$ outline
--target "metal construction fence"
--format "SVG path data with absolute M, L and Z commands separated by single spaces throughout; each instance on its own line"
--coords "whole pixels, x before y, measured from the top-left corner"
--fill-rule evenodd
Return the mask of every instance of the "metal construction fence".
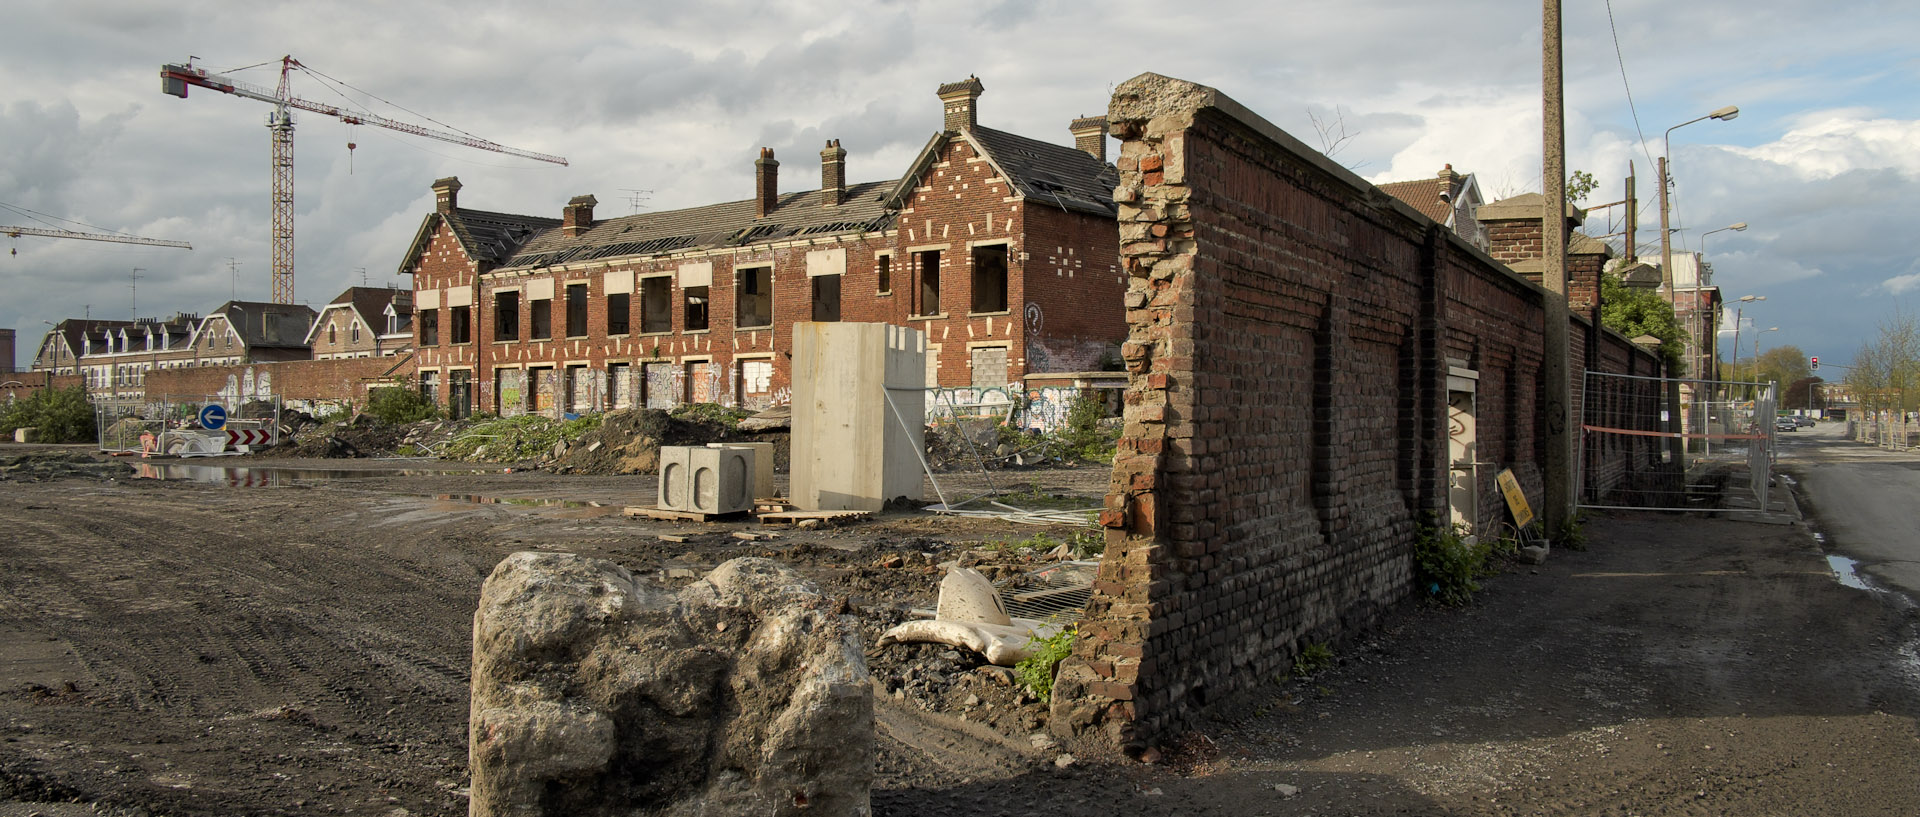
M 155 396 L 136 401 L 98 401 L 95 405 L 100 450 L 105 452 L 186 456 L 213 456 L 246 447 L 274 445 L 280 440 L 281 400 L 277 397 L 213 395 L 177 395 Z
M 1910 451 L 1920 448 L 1920 424 L 1907 416 L 1888 412 L 1876 412 L 1848 422 L 1848 436 L 1857 441 L 1894 451 Z
M 1775 449 L 1776 392 L 1774 383 L 1687 380 L 1587 372 L 1581 430 L 1578 505 L 1583 508 L 1706 511 L 1721 509 L 1720 497 L 1731 491 L 1749 492 L 1761 507 L 1766 507 Z

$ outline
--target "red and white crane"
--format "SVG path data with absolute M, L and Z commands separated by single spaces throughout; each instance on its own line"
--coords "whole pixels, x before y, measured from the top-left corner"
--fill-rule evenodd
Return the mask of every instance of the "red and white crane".
M 296 68 L 306 68 L 290 56 L 283 56 L 278 87 L 272 89 L 211 72 L 193 65 L 191 57 L 186 64 L 168 64 L 161 67 L 162 92 L 185 99 L 192 85 L 275 105 L 267 120 L 272 142 L 272 241 L 271 254 L 273 303 L 294 303 L 294 197 L 292 108 L 327 115 L 352 125 L 371 125 L 470 147 L 562 165 L 569 164 L 563 157 L 512 148 L 465 134 L 438 130 L 293 96 L 289 90 L 289 74 Z
M 76 239 L 188 249 L 192 249 L 191 245 L 185 242 L 106 233 L 89 233 L 55 229 L 14 226 L 0 226 L 0 233 L 12 238 L 17 238 L 24 235 L 29 236 Z

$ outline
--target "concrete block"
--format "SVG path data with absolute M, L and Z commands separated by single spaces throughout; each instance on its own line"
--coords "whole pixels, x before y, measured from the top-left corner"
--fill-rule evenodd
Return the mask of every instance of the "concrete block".
M 923 478 L 920 460 L 924 434 L 925 334 L 917 330 L 877 323 L 798 323 L 794 325 L 792 449 L 789 499 L 805 510 L 880 510 L 889 498 L 921 499 Z
M 41 435 L 38 427 L 23 427 L 15 428 L 14 435 L 14 442 L 19 443 L 39 443 L 41 440 Z

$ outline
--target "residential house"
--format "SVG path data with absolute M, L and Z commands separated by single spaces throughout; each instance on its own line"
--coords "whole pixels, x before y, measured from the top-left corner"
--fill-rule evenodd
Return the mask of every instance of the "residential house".
M 1105 119 L 1081 118 L 1069 126 L 1075 148 L 990 129 L 977 123 L 981 83 L 972 77 L 938 89 L 945 122 L 900 176 L 880 182 L 847 183 L 847 151 L 831 139 L 821 152 L 819 189 L 783 193 L 774 151 L 763 147 L 754 161 L 751 198 L 686 209 L 597 220 L 593 195 L 575 196 L 555 218 L 462 209 L 457 178 L 435 181 L 436 207 L 423 221 L 399 269 L 413 276 L 418 375 L 423 392 L 447 395 L 451 412 L 580 412 L 632 406 L 669 407 L 682 402 L 714 402 L 756 408 L 787 401 L 794 323 L 802 321 L 871 321 L 921 329 L 928 338 L 927 383 L 946 387 L 1015 386 L 1030 372 L 1087 370 L 1111 356 L 1124 335 L 1123 294 L 1112 191 L 1118 175 L 1105 158 Z
M 315 360 L 392 356 L 412 348 L 412 292 L 393 288 L 349 287 L 321 310 L 305 340 Z
M 148 318 L 132 321 L 67 319 L 45 337 L 32 367 L 37 371 L 82 375 L 90 397 L 103 401 L 136 402 L 146 399 L 145 382 L 149 372 L 157 370 L 309 359 L 310 352 L 304 341 L 316 314 L 307 306 L 233 301 L 224 304 L 204 318 L 184 312 L 166 320 Z
M 1380 184 L 1379 189 L 1412 207 L 1417 211 L 1452 231 L 1473 246 L 1485 251 L 1490 247 L 1488 234 L 1477 218 L 1477 211 L 1485 202 L 1474 174 L 1459 174 L 1447 163 L 1433 178 Z

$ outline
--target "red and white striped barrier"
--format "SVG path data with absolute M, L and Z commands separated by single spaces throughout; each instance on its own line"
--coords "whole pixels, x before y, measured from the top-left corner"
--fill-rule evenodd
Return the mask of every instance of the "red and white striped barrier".
M 267 445 L 273 440 L 270 431 L 262 429 L 236 429 L 228 428 L 227 432 L 229 445 Z

